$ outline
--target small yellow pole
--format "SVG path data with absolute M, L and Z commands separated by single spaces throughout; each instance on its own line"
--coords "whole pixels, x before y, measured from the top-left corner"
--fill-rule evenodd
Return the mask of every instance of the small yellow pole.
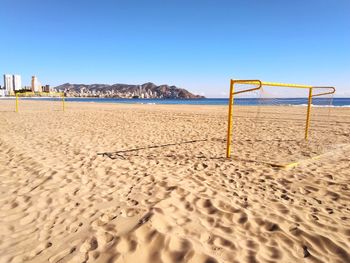
M 18 95 L 16 92 L 15 96 L 16 96 L 15 108 L 15 112 L 18 113 Z
M 310 117 L 312 101 L 312 93 L 313 89 L 311 86 L 309 89 L 308 103 L 307 114 L 307 116 L 305 130 L 305 140 L 309 139 L 308 138 L 308 134 L 310 123 Z
M 62 98 L 62 107 L 64 113 L 65 110 L 65 104 L 64 93 L 61 94 Z
M 234 82 L 235 81 L 231 80 L 230 85 L 230 89 L 229 104 L 228 121 L 227 141 L 226 157 L 229 158 L 230 158 L 231 152 L 231 142 L 232 124 L 232 118 L 233 102 L 234 104 L 233 98 L 234 86 Z

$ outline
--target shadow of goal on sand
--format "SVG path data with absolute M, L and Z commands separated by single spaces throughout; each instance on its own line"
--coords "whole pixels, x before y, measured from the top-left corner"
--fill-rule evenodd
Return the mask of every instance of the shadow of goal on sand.
M 143 150 L 153 149 L 158 148 L 162 148 L 180 145 L 187 144 L 195 143 L 200 142 L 205 142 L 209 140 L 207 139 L 200 139 L 198 140 L 193 140 L 180 142 L 176 143 L 172 143 L 157 145 L 153 145 L 145 147 L 135 148 L 123 150 L 121 150 L 113 152 L 107 152 L 97 153 L 97 155 L 100 155 L 109 157 L 111 159 L 117 159 L 119 158 L 126 159 L 126 156 L 122 155 L 126 153 L 137 152 Z
M 195 140 L 177 143 L 173 143 L 160 145 L 156 145 L 145 147 L 135 148 L 126 150 L 122 150 L 113 152 L 109 152 L 97 153 L 97 155 L 106 156 L 109 158 L 114 160 L 119 159 L 127 160 L 130 155 L 124 155 L 122 154 L 129 153 L 134 153 L 142 150 L 146 150 L 150 149 L 167 147 L 185 144 L 195 143 L 208 141 L 208 139 L 205 139 L 201 140 Z M 235 161 L 252 163 L 265 165 L 277 168 L 283 167 L 283 165 L 275 164 L 268 162 L 259 161 L 235 157 L 227 158 L 223 155 L 224 156 L 214 156 L 210 157 L 203 155 L 194 155 L 190 157 L 188 157 L 189 159 L 208 160 L 214 160 L 222 162 L 235 162 Z M 165 155 L 165 157 L 171 158 L 175 158 L 177 156 L 175 155 Z M 147 158 L 155 159 L 154 158 L 156 157 L 152 156 L 147 156 Z M 138 156 L 138 154 L 136 154 L 132 156 Z
M 161 148 L 183 145 L 188 144 L 203 142 L 215 142 L 226 143 L 226 139 L 210 138 L 212 139 L 200 139 L 171 143 L 157 145 L 153 145 L 142 147 L 129 149 L 125 149 L 112 152 L 100 152 L 96 155 L 105 156 L 111 159 L 121 159 L 125 160 L 132 156 L 138 156 L 140 151 Z M 218 160 L 227 162 L 238 161 L 244 162 L 261 163 L 271 165 L 271 163 L 257 160 L 240 158 L 236 156 L 233 156 L 229 159 L 225 157 L 224 150 L 221 156 L 205 156 L 202 152 L 202 154 L 195 154 L 186 157 L 194 159 L 211 160 Z M 292 142 L 299 141 L 295 139 L 291 140 L 282 140 L 278 139 L 268 140 L 261 140 L 257 139 L 253 140 L 247 139 L 240 141 L 251 142 L 259 142 L 263 141 L 268 142 Z M 177 154 L 166 154 L 165 157 L 175 158 Z M 148 156 L 149 159 L 153 157 Z M 129 154 L 133 152 L 135 154 Z
M 192 152 L 188 155 L 181 155 L 177 156 L 177 152 L 168 153 L 164 153 L 163 157 L 169 158 L 173 160 L 178 158 L 183 159 L 211 160 L 215 160 L 219 162 L 228 163 L 240 162 L 243 163 L 253 163 L 267 166 L 279 169 L 284 168 L 288 168 L 297 166 L 301 164 L 316 160 L 317 159 L 324 154 L 320 153 L 313 156 L 306 157 L 302 156 L 293 160 L 289 160 L 284 162 L 279 160 L 269 159 L 262 159 L 250 158 L 246 156 L 246 158 L 238 156 L 233 156 L 230 158 L 226 158 L 223 151 L 222 155 L 217 156 L 212 156 L 213 153 L 209 150 L 209 156 L 205 156 L 207 155 L 202 152 L 198 154 Z M 145 150 L 156 149 L 195 143 L 206 142 L 215 142 L 226 143 L 226 139 L 211 138 L 213 139 L 201 139 L 171 143 L 156 145 L 154 145 L 136 148 L 119 150 L 114 152 L 103 152 L 97 153 L 97 155 L 104 156 L 114 160 L 119 159 L 127 160 L 129 157 L 136 156 L 140 156 L 139 152 Z M 275 141 L 276 142 L 297 142 L 301 140 L 294 139 L 290 140 L 273 139 L 271 140 L 255 140 L 255 142 L 260 142 L 262 141 L 270 143 Z M 159 157 L 151 154 L 147 155 L 140 154 L 144 157 L 151 159 L 155 159 Z M 251 140 L 243 140 L 241 141 L 251 142 Z

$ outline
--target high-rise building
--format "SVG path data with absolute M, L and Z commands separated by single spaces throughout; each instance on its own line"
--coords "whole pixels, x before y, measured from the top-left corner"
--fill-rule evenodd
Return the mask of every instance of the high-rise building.
M 14 89 L 13 84 L 13 75 L 8 74 L 4 74 L 4 83 L 5 91 L 5 95 L 9 95 L 9 94 L 13 93 Z
M 13 87 L 14 91 L 17 91 L 22 89 L 22 87 L 21 76 L 19 75 L 13 75 Z
M 36 76 L 32 76 L 32 83 L 31 81 L 32 87 L 31 86 L 32 92 L 39 92 L 39 85 L 38 80 Z
M 51 92 L 50 85 L 46 85 L 42 87 L 42 91 L 44 92 L 48 92 L 46 93 Z

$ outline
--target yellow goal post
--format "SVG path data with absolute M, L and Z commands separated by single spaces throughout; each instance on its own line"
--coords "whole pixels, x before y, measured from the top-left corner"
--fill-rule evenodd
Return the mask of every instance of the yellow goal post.
M 232 127 L 233 125 L 232 119 L 234 100 L 234 96 L 238 94 L 260 90 L 263 86 L 278 87 L 293 88 L 308 89 L 308 98 L 306 119 L 305 128 L 304 139 L 307 140 L 308 138 L 310 122 L 310 117 L 312 102 L 313 97 L 323 96 L 325 95 L 334 94 L 336 90 L 334 87 L 319 86 L 315 86 L 298 84 L 293 84 L 270 82 L 264 82 L 260 80 L 237 80 L 231 79 L 230 84 L 230 91 L 228 113 L 228 119 L 227 138 L 226 157 L 230 159 L 231 153 Z M 247 89 L 243 90 L 235 91 L 235 84 L 244 84 L 251 85 L 254 87 Z M 318 93 L 314 94 L 313 89 L 321 90 L 325 90 L 325 92 Z
M 62 110 L 64 113 L 65 109 L 65 96 L 64 92 L 16 92 L 15 97 L 15 112 L 19 112 L 19 97 L 59 97 L 61 98 L 62 106 Z

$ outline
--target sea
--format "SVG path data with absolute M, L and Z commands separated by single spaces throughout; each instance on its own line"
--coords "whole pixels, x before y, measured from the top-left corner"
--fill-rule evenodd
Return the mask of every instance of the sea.
M 111 98 L 70 98 L 69 97 L 65 98 L 65 102 L 77 102 L 100 103 L 108 103 L 131 104 L 147 104 L 151 105 L 155 104 L 176 105 L 227 105 L 229 100 L 225 98 L 216 98 L 194 99 L 133 99 Z M 279 105 L 302 106 L 307 106 L 308 101 L 307 98 L 263 98 L 265 99 L 257 98 L 236 98 L 233 102 L 237 105 L 255 106 L 260 105 L 265 105 L 270 106 Z M 313 106 L 326 107 L 350 107 L 350 98 L 335 98 L 331 99 L 327 98 L 313 98 L 312 103 Z M 52 101 L 61 100 L 58 98 L 36 97 L 34 98 L 19 98 L 22 100 L 39 100 Z

